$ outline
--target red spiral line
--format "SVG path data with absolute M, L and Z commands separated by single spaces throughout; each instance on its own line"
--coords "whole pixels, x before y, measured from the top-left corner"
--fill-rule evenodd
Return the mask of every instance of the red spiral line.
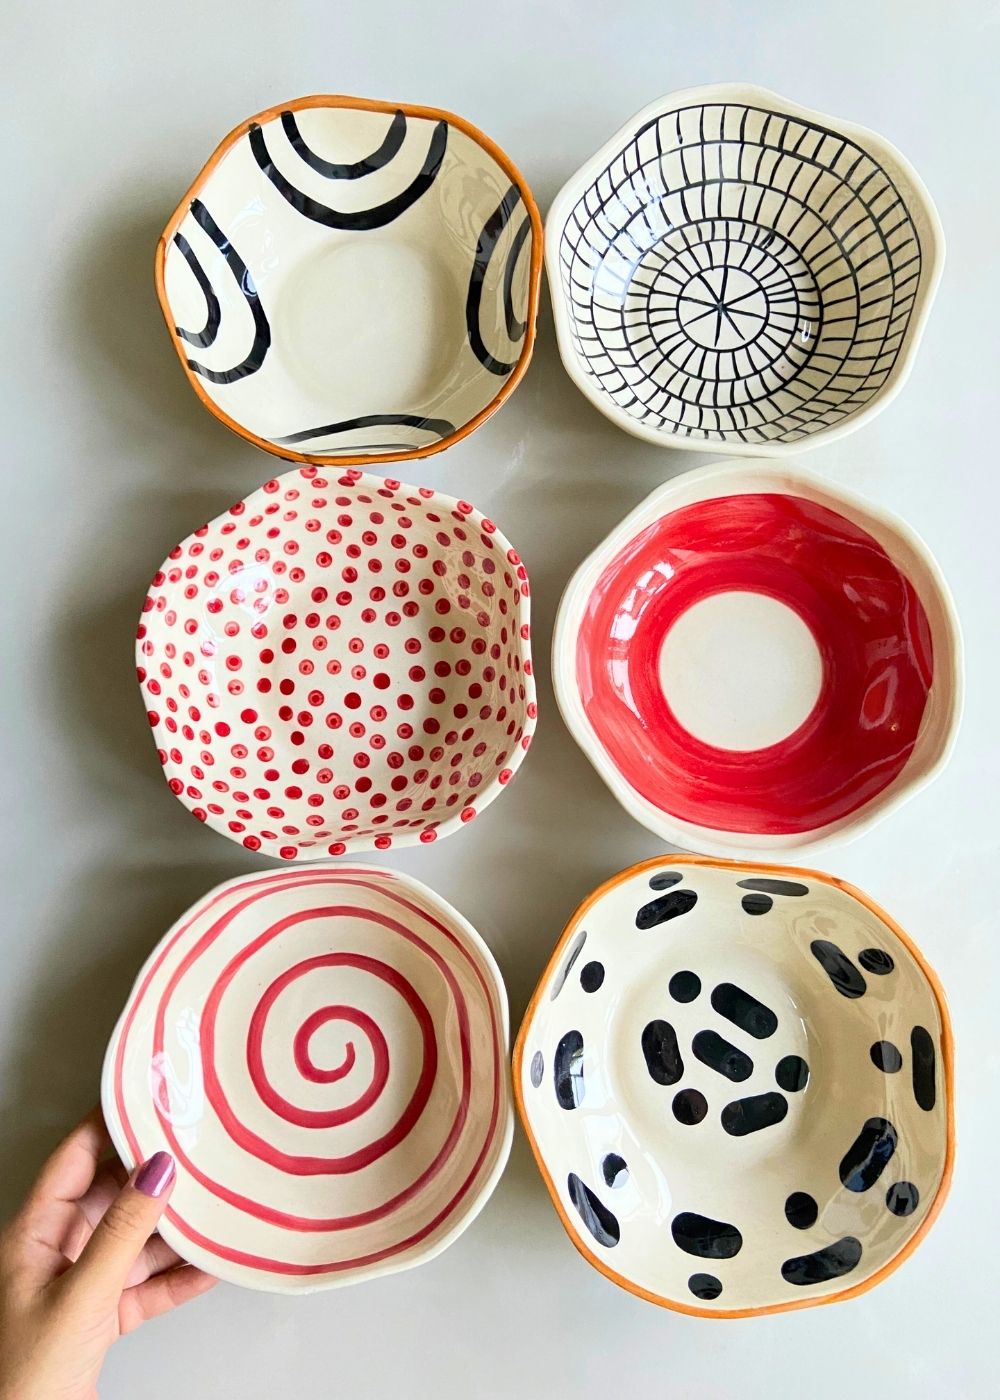
M 219 892 L 180 926 L 152 961 L 127 1009 L 116 1048 L 114 1063 L 114 1095 L 120 1122 L 133 1159 L 144 1156 L 124 1102 L 123 1071 L 126 1043 L 139 1008 L 155 976 L 175 946 L 193 924 L 221 902 L 248 888 L 255 892 L 218 920 L 196 946 L 200 950 L 224 931 L 232 919 L 272 892 L 320 883 L 350 884 L 376 892 L 428 923 L 455 947 L 471 968 L 485 996 L 491 1020 L 493 1059 L 493 1091 L 491 1113 L 485 1137 L 473 1166 L 449 1202 L 434 1217 L 402 1241 L 354 1259 L 303 1264 L 256 1255 L 210 1239 L 182 1217 L 174 1207 L 168 1207 L 166 1217 L 180 1233 L 211 1254 L 246 1267 L 285 1275 L 316 1275 L 369 1266 L 403 1252 L 430 1236 L 468 1194 L 492 1145 L 500 1115 L 500 1037 L 493 995 L 475 960 L 452 931 L 426 911 L 400 895 L 345 870 L 309 873 L 281 872 L 267 880 L 252 879 Z M 248 1213 L 264 1212 L 259 1218 L 295 1231 L 332 1231 L 359 1227 L 384 1217 L 406 1202 L 439 1170 L 457 1142 L 468 1110 L 468 1098 L 463 1088 L 463 1101 L 449 1136 L 437 1157 L 416 1181 L 385 1204 L 349 1217 L 316 1220 L 275 1211 L 211 1181 L 187 1156 L 158 1106 L 156 1110 L 164 1133 L 184 1168 L 209 1191 Z M 302 1026 L 296 1038 L 296 1056 L 301 1056 L 318 1018 L 340 1008 L 324 1008 Z M 467 1028 L 462 1042 L 463 1086 L 469 1050 Z M 425 948 L 423 941 L 399 924 L 405 936 Z M 157 1022 L 162 1021 L 166 992 L 158 1007 Z M 343 1075 L 350 1066 L 346 1063 L 331 1074 Z

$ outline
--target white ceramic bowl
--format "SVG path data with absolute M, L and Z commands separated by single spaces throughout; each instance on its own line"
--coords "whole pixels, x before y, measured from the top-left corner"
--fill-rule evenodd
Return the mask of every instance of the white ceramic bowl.
M 556 698 L 570 731 L 625 809 L 662 839 L 683 848 L 724 856 L 805 855 L 861 834 L 932 780 L 950 756 L 960 720 L 963 688 L 961 633 L 948 588 L 926 545 L 898 518 L 840 487 L 776 463 L 722 462 L 678 477 L 653 492 L 582 564 L 565 589 L 552 642 Z
M 468 823 L 499 794 L 518 768 L 533 735 L 537 708 L 531 660 L 527 576 L 519 557 L 493 524 L 466 502 L 350 469 L 304 467 L 270 482 L 177 546 L 154 578 L 141 615 L 136 649 L 140 686 L 165 776 L 173 792 L 199 819 L 250 849 L 288 860 L 430 842 Z
M 799 106 L 762 88 L 725 84 L 672 93 L 637 114 L 569 180 L 553 204 L 546 223 L 546 257 L 560 351 L 569 374 L 590 400 L 615 423 L 645 440 L 675 447 L 771 456 L 826 442 L 855 429 L 890 401 L 908 374 L 940 275 L 944 252 L 943 234 L 932 201 L 915 171 L 896 149 L 872 131 Z
M 667 856 L 637 865 L 601 885 L 572 916 L 532 999 L 513 1052 L 515 1096 L 532 1148 L 562 1222 L 580 1253 L 614 1282 L 654 1303 L 707 1316 L 742 1317 L 853 1297 L 883 1279 L 915 1249 L 942 1206 L 950 1180 L 954 1147 L 951 1032 L 941 986 L 905 933 L 864 894 L 816 871 Z
M 450 112 L 339 96 L 313 96 L 286 103 L 245 120 L 221 143 L 174 212 L 158 245 L 156 287 L 174 347 L 199 398 L 222 422 L 255 445 L 290 460 L 352 463 L 420 457 L 452 444 L 480 424 L 509 396 L 527 367 L 533 343 L 541 259 L 541 221 L 525 181 L 503 152 L 478 129 Z
M 423 1263 L 451 1244 L 484 1206 L 501 1174 L 509 1152 L 513 1120 L 506 1067 L 509 1016 L 501 974 L 486 945 L 463 917 L 419 881 L 382 868 L 313 866 L 242 876 L 207 893 L 161 940 L 140 973 L 107 1051 L 102 1082 L 103 1110 L 117 1150 L 129 1168 L 161 1149 L 174 1154 L 178 1178 L 159 1232 L 182 1257 L 231 1282 L 276 1292 L 299 1293 L 355 1282 Z

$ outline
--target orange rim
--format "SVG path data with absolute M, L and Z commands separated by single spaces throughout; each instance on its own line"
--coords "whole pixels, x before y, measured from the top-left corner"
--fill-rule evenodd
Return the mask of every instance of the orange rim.
M 232 432 L 270 454 L 289 461 L 314 465 L 368 466 L 426 457 L 444 450 L 471 434 L 505 402 L 523 377 L 531 357 L 535 339 L 542 258 L 542 224 L 537 205 L 520 171 L 493 140 L 470 122 L 446 110 L 405 103 L 392 103 L 343 95 L 316 94 L 276 105 L 243 120 L 222 140 L 175 208 L 158 242 L 155 257 L 154 281 L 160 309 L 185 376 L 201 403 Z M 176 335 L 165 292 L 164 275 L 167 248 L 194 199 L 217 166 L 252 125 L 272 121 L 285 111 L 297 111 L 318 107 L 336 107 L 391 113 L 401 111 L 409 117 L 446 122 L 472 139 L 499 165 L 517 188 L 531 223 L 532 235 L 526 327 L 519 360 L 493 399 L 458 430 L 430 445 L 392 453 L 344 455 L 335 457 L 303 454 L 278 445 L 249 431 L 224 412 L 208 395 L 199 377 L 189 369 L 185 352 Z
M 954 1053 L 951 1026 L 943 989 L 936 974 L 906 932 L 872 899 L 849 883 L 819 871 L 779 865 L 723 860 L 709 857 L 670 854 L 670 864 L 804 876 L 846 892 L 882 920 L 899 939 L 926 977 L 935 999 L 941 1023 L 941 1044 L 946 1106 L 946 1154 L 941 1179 L 933 1201 L 921 1225 L 892 1258 L 871 1276 L 847 1289 L 820 1297 L 733 1310 L 711 1310 L 667 1299 L 641 1287 L 607 1266 L 577 1235 L 562 1204 L 531 1129 L 521 1090 L 521 1070 L 527 1029 L 532 1020 L 549 972 L 581 919 L 600 897 L 637 873 L 664 865 L 662 855 L 632 866 L 604 882 L 580 904 L 565 927 L 529 1003 L 516 1040 L 512 1060 L 513 1089 L 518 1114 L 540 1172 L 561 1221 L 575 1248 L 593 1267 L 618 1286 L 647 1301 L 676 1312 L 706 1318 L 745 1318 L 814 1307 L 858 1297 L 888 1277 L 914 1252 L 938 1216 L 950 1189 L 954 1166 L 955 1138 L 953 1093 Z

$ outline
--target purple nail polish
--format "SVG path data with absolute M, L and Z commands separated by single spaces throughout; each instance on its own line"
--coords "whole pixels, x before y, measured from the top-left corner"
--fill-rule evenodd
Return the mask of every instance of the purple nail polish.
M 166 1151 L 157 1151 L 139 1168 L 134 1181 L 135 1189 L 147 1196 L 157 1198 L 168 1188 L 174 1178 L 176 1169 L 174 1158 Z

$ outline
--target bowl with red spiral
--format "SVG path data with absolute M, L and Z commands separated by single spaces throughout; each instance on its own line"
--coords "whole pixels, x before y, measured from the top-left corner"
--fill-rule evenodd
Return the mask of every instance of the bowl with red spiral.
M 330 862 L 256 872 L 211 889 L 166 933 L 141 970 L 107 1049 L 102 1084 L 103 1111 L 117 1150 L 129 1168 L 161 1149 L 174 1155 L 178 1178 L 159 1232 L 183 1258 L 232 1283 L 272 1292 L 301 1293 L 356 1282 L 426 1262 L 455 1240 L 487 1202 L 510 1153 L 513 1120 L 507 1069 L 508 1009 L 501 973 L 486 945 L 464 917 L 418 880 L 386 869 Z
M 161 765 L 171 790 L 198 819 L 251 850 L 289 861 L 433 842 L 468 823 L 503 790 L 523 760 L 535 727 L 536 704 L 530 645 L 528 576 L 519 556 L 492 521 L 464 501 L 348 469 L 328 471 L 310 465 L 273 480 L 176 546 L 152 581 L 136 636 L 138 678 Z

